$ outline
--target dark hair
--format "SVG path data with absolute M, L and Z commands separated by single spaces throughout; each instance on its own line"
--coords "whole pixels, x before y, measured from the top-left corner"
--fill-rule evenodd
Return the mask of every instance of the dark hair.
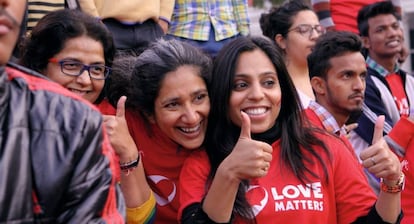
M 193 66 L 199 69 L 199 76 L 205 81 L 207 88 L 210 80 L 212 63 L 210 58 L 199 49 L 181 41 L 173 39 L 169 40 L 159 39 L 142 52 L 136 60 L 136 64 L 132 72 L 129 94 L 129 99 L 127 102 L 127 107 L 140 112 L 144 118 L 154 114 L 155 102 L 161 87 L 161 84 L 167 73 L 174 71 L 178 68 L 185 65 Z
M 44 16 L 33 29 L 30 35 L 26 37 L 21 46 L 21 53 L 20 64 L 21 64 L 38 72 L 42 72 L 47 66 L 49 62 L 48 60 L 61 51 L 68 40 L 85 35 L 101 43 L 104 51 L 105 65 L 111 67 L 115 51 L 112 35 L 99 20 L 78 10 L 63 9 L 51 12 Z M 104 98 L 106 91 L 107 81 L 105 81 L 105 85 L 100 95 L 95 103 L 99 103 Z
M 276 35 L 279 34 L 286 38 L 287 34 L 293 23 L 293 19 L 300 11 L 308 10 L 313 11 L 310 7 L 303 2 L 299 0 L 292 0 L 286 2 L 278 7 L 274 7 L 267 13 L 262 13 L 259 20 L 261 29 L 263 34 L 273 40 L 275 40 Z
M 397 20 L 401 19 L 398 13 L 393 5 L 391 1 L 381 1 L 365 6 L 359 10 L 357 18 L 358 28 L 359 32 L 361 36 L 368 36 L 369 25 L 368 22 L 369 19 L 377 16 L 383 14 L 390 14 L 394 16 Z
M 294 174 L 303 182 L 309 179 L 304 175 L 307 173 L 315 177 L 319 176 L 304 165 L 304 162 L 309 160 L 309 158 L 305 158 L 298 146 L 302 146 L 304 150 L 310 152 L 323 165 L 325 174 L 327 175 L 327 170 L 320 156 L 316 153 L 312 147 L 314 145 L 321 145 L 327 154 L 328 152 L 324 144 L 316 138 L 310 129 L 304 127 L 299 99 L 296 91 L 285 66 L 281 52 L 276 49 L 274 42 L 265 37 L 240 37 L 224 46 L 218 54 L 214 62 L 210 96 L 211 106 L 207 131 L 204 144 L 212 167 L 209 177 L 210 182 L 215 174 L 219 165 L 232 151 L 237 141 L 240 134 L 240 127 L 233 124 L 229 116 L 229 102 L 231 93 L 233 89 L 236 65 L 240 55 L 244 52 L 250 52 L 258 49 L 264 52 L 271 61 L 276 70 L 280 85 L 282 95 L 281 110 L 273 128 L 270 129 L 271 135 L 276 136 L 269 140 L 273 142 L 280 138 L 281 140 L 281 148 L 280 152 L 281 164 L 285 165 L 291 168 Z M 253 220 L 254 218 L 251 208 L 246 200 L 245 195 L 248 184 L 247 180 L 240 184 L 233 210 L 233 212 L 248 220 Z M 256 134 L 251 136 L 260 141 L 260 134 Z
M 122 96 L 127 96 L 129 95 L 128 91 L 128 87 L 131 81 L 132 72 L 136 63 L 137 57 L 129 52 L 118 52 L 115 56 L 112 66 L 111 75 L 107 79 L 108 83 L 107 90 L 107 98 L 110 104 L 116 108 L 118 100 Z M 129 98 L 126 100 L 129 101 Z
M 362 48 L 362 44 L 361 40 L 359 36 L 351 32 L 345 31 L 331 31 L 319 37 L 317 41 L 313 50 L 307 58 L 310 78 L 317 76 L 321 77 L 326 78 L 327 72 L 331 67 L 330 59 L 334 57 L 340 56 L 346 53 L 351 52 L 360 52 Z

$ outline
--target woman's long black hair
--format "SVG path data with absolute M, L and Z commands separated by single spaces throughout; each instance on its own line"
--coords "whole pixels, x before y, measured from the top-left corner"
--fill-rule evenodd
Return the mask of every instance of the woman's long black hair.
M 305 128 L 298 96 L 289 75 L 280 52 L 272 41 L 265 37 L 240 37 L 228 44 L 220 51 L 215 60 L 213 68 L 213 74 L 210 89 L 210 94 L 211 110 L 209 116 L 209 123 L 206 134 L 205 143 L 206 150 L 212 167 L 209 178 L 212 180 L 221 162 L 230 154 L 238 140 L 240 133 L 240 127 L 233 124 L 229 116 L 229 101 L 233 87 L 236 66 L 239 56 L 244 52 L 248 52 L 259 49 L 267 55 L 276 69 L 280 85 L 282 95 L 281 108 L 280 113 L 275 122 L 275 126 L 268 131 L 274 133 L 265 133 L 273 136 L 272 142 L 281 139 L 280 157 L 281 159 L 280 164 L 291 169 L 297 178 L 303 182 L 307 181 L 309 176 L 318 177 L 317 174 L 305 166 L 305 162 L 310 162 L 312 158 L 305 158 L 300 146 L 306 151 L 310 152 L 322 165 L 326 177 L 327 175 L 327 169 L 325 164 L 320 155 L 318 155 L 312 147 L 318 145 L 322 147 L 329 156 L 328 151 L 323 142 L 317 139 L 310 128 Z M 233 210 L 233 215 L 237 215 L 254 223 L 254 216 L 250 206 L 245 197 L 246 190 L 249 184 L 246 179 L 240 184 Z M 256 135 L 252 135 L 254 139 Z

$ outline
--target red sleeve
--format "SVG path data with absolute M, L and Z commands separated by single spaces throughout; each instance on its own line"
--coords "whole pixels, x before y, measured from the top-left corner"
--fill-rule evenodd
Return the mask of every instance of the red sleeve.
M 335 190 L 335 194 L 337 217 L 338 223 L 348 224 L 354 222 L 359 217 L 366 216 L 376 201 L 376 197 L 369 184 L 363 172 L 362 167 L 352 154 L 341 141 L 334 139 L 328 147 L 332 150 L 333 170 L 333 182 Z
M 405 149 L 409 147 L 410 142 L 414 139 L 414 122 L 410 121 L 409 119 L 405 117 L 401 117 L 400 119 L 395 125 L 390 132 L 388 136 L 395 142 L 400 146 Z
M 210 169 L 209 160 L 207 154 L 203 151 L 194 151 L 186 160 L 182 168 L 180 176 L 180 206 L 178 214 L 178 220 L 180 220 L 182 215 L 183 210 L 188 206 L 194 203 L 201 202 L 203 198 L 206 193 L 206 184 Z
M 405 175 L 405 186 L 401 196 L 402 209 L 404 212 L 404 217 L 401 223 L 414 223 L 414 176 L 411 168 L 410 170 L 410 166 L 414 161 L 414 123 L 405 117 L 401 117 L 400 119 L 392 129 L 388 136 L 388 137 L 396 143 L 391 145 L 393 149 L 400 158 L 401 162 L 402 170 Z M 387 142 L 389 145 L 390 143 L 388 140 Z

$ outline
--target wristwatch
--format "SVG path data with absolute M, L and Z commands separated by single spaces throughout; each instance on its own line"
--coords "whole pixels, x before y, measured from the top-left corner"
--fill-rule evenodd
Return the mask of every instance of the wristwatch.
M 394 186 L 389 186 L 385 184 L 382 178 L 381 177 L 380 187 L 381 191 L 389 193 L 396 193 L 400 192 L 404 189 L 405 177 L 404 173 L 401 173 L 400 177 L 399 178 Z

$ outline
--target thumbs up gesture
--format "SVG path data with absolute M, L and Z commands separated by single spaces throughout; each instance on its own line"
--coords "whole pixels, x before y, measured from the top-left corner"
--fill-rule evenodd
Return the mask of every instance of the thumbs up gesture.
M 266 175 L 269 169 L 272 158 L 272 146 L 264 142 L 253 140 L 251 137 L 251 122 L 249 117 L 245 112 L 241 112 L 241 130 L 239 139 L 229 156 L 223 161 L 218 170 L 223 169 L 227 172 L 230 172 L 230 175 L 240 180 L 261 177 Z
M 364 150 L 360 153 L 360 157 L 363 165 L 370 172 L 379 178 L 384 178 L 384 181 L 389 180 L 389 181 L 398 180 L 401 173 L 401 166 L 397 156 L 391 151 L 383 137 L 383 133 L 384 121 L 385 117 L 383 116 L 379 116 L 376 122 L 373 136 L 372 145 Z
M 138 152 L 135 143 L 130 135 L 125 117 L 125 103 L 127 98 L 123 95 L 118 101 L 116 111 L 116 115 L 104 115 L 104 123 L 112 146 L 120 158 L 120 161 L 130 161 L 137 158 Z

